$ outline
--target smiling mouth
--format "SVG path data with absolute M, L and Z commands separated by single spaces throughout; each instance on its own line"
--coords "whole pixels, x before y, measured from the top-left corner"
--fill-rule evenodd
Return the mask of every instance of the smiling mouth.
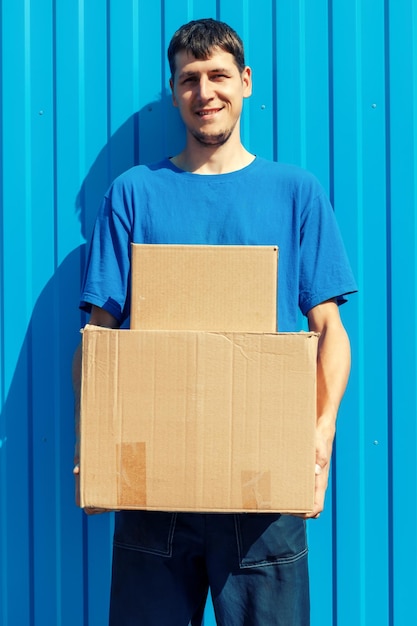
M 217 108 L 215 109 L 200 110 L 195 113 L 200 117 L 207 117 L 215 114 L 222 110 L 221 108 Z

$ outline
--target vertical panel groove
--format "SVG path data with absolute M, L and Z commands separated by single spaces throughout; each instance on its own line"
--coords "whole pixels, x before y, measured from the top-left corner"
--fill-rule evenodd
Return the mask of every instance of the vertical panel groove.
M 334 203 L 334 140 L 334 101 L 333 58 L 334 54 L 333 37 L 333 0 L 329 0 L 328 5 L 328 48 L 329 64 L 328 71 L 329 93 L 328 103 L 329 115 L 329 186 L 329 197 L 333 205 Z
M 278 108 L 277 104 L 278 82 L 278 70 L 277 57 L 278 53 L 277 34 L 277 30 L 276 26 L 277 22 L 277 15 L 276 0 L 272 0 L 272 20 L 271 27 L 272 49 L 272 83 L 273 105 L 272 103 L 273 119 L 272 131 L 273 135 L 273 159 L 278 161 Z
M 392 252 L 391 229 L 392 198 L 391 185 L 391 112 L 389 95 L 391 90 L 390 73 L 391 75 L 390 52 L 389 14 L 389 0 L 385 0 L 384 4 L 385 14 L 385 55 L 386 97 L 386 170 L 385 174 L 386 180 L 386 217 L 387 225 L 386 229 L 387 237 L 386 245 L 387 249 L 387 340 L 386 344 L 387 356 L 387 390 L 388 436 L 388 500 L 389 504 L 387 513 L 388 521 L 388 556 L 389 560 L 388 567 L 389 575 L 388 588 L 389 592 L 388 601 L 388 624 L 394 624 L 393 598 L 393 552 L 394 548 L 393 535 L 393 478 L 392 474 L 393 452 L 393 437 L 394 433 L 393 426 L 392 370 L 393 366 L 392 359 L 392 346 L 393 342 L 392 327 L 393 323 L 392 312 Z

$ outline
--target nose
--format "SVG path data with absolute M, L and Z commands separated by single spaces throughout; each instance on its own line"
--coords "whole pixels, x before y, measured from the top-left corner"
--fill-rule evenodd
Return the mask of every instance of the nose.
M 206 76 L 202 76 L 198 84 L 198 92 L 199 98 L 203 101 L 210 100 L 213 96 L 213 87 L 210 80 Z

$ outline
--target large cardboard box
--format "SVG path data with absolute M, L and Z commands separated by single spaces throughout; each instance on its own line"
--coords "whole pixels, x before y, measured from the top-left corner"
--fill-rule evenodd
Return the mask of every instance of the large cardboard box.
M 278 246 L 225 246 L 132 244 L 132 298 L 130 328 L 134 329 L 167 330 L 204 330 L 266 332 L 275 332 L 277 328 L 277 278 Z
M 314 491 L 317 335 L 310 333 L 293 334 L 185 331 L 112 330 L 87 326 L 83 333 L 83 359 L 81 413 L 81 505 L 108 508 L 221 512 L 240 511 L 273 512 L 304 512 L 312 510 Z

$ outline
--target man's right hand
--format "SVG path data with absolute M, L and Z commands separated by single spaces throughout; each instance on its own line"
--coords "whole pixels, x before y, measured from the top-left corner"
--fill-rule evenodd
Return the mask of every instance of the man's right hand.
M 73 473 L 75 480 L 75 501 L 77 506 L 80 507 L 80 467 L 79 462 L 76 462 L 73 469 Z M 88 515 L 94 515 L 106 512 L 111 512 L 111 510 L 107 509 L 92 507 L 86 507 L 82 510 Z
M 80 428 L 80 409 L 81 387 L 82 353 L 82 348 L 80 343 L 73 357 L 72 372 L 73 385 L 75 402 L 75 429 L 76 439 L 74 461 L 73 473 L 75 481 L 75 501 L 77 506 L 80 506 L 80 475 L 79 452 Z M 93 305 L 89 324 L 111 328 L 118 328 L 119 324 L 116 318 L 106 311 Z M 104 509 L 92 507 L 84 507 L 85 514 L 92 515 L 110 511 L 109 509 Z

